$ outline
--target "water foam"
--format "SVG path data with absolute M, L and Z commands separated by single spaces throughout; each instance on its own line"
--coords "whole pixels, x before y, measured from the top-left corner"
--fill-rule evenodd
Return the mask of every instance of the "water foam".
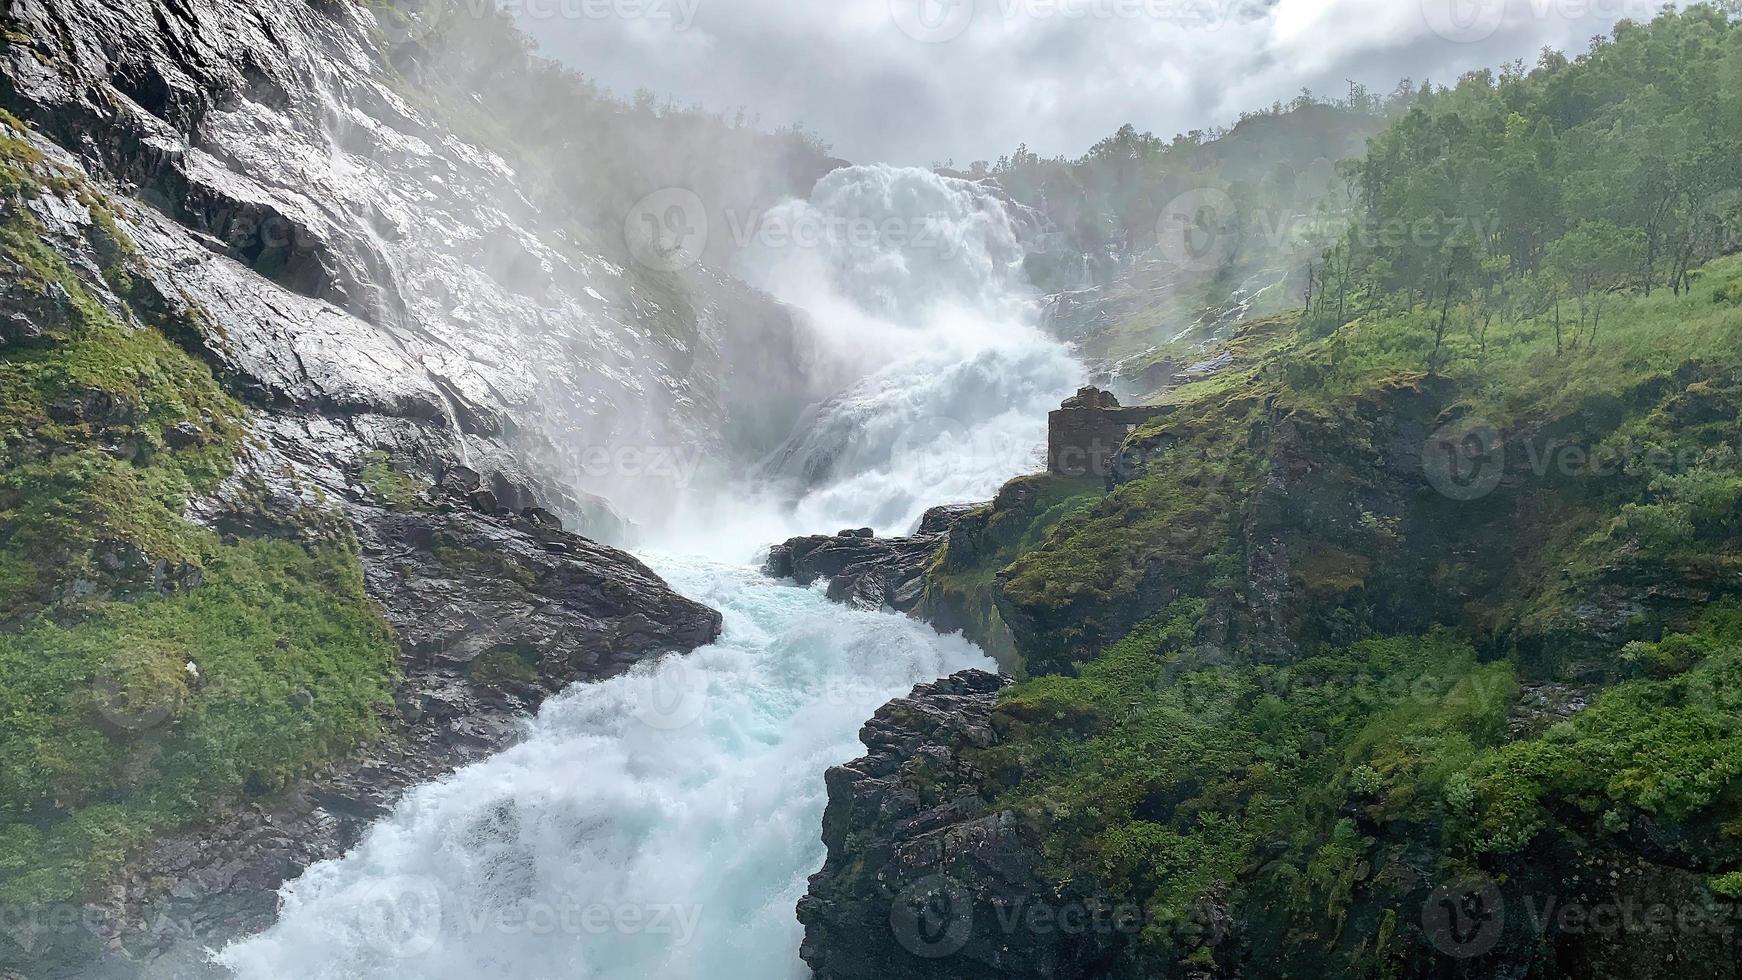
M 988 662 L 969 644 L 892 615 L 843 610 L 812 590 L 774 584 L 742 567 L 668 556 L 653 563 L 680 591 L 722 609 L 727 620 L 723 640 L 686 658 L 673 656 L 632 676 L 572 689 L 545 705 L 524 743 L 445 782 L 417 789 L 344 860 L 318 865 L 284 890 L 281 922 L 264 936 L 229 949 L 222 958 L 242 976 L 259 980 L 345 980 L 414 976 L 436 980 L 491 978 L 711 978 L 757 980 L 803 976 L 794 906 L 823 856 L 819 835 L 824 769 L 860 753 L 853 732 L 887 698 L 923 681 Z
M 893 614 L 855 611 L 827 602 L 819 591 L 769 581 L 745 563 L 754 548 L 790 534 L 864 525 L 904 531 L 929 504 L 987 498 L 1004 480 L 1033 468 L 1046 412 L 1081 376 L 1081 367 L 1035 327 L 1035 305 L 1020 277 L 1021 224 L 988 189 L 915 170 L 855 168 L 825 178 L 811 202 L 786 205 L 792 217 L 816 211 L 936 224 L 951 248 L 916 251 L 911 237 L 877 244 L 845 239 L 782 255 L 752 255 L 758 281 L 866 351 L 863 380 L 813 412 L 751 486 L 700 494 L 664 528 L 668 545 L 689 552 L 648 557 L 677 590 L 723 610 L 726 630 L 719 643 L 606 683 L 578 686 L 547 702 L 518 747 L 412 793 L 345 858 L 315 866 L 283 890 L 281 919 L 268 933 L 225 949 L 219 959 L 246 980 L 325 980 L 525 978 L 774 980 L 804 976 L 794 906 L 822 858 L 823 771 L 861 753 L 855 733 L 876 708 L 920 683 L 990 661 L 968 643 Z

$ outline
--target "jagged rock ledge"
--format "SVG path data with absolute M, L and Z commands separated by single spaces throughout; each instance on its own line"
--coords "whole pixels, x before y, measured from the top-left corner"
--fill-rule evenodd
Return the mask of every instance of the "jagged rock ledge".
M 1137 916 L 1100 901 L 1059 894 L 1038 874 L 1037 852 L 1014 813 L 993 811 L 981 791 L 985 777 L 974 756 L 1000 742 L 992 720 L 999 693 L 1011 680 L 981 671 L 967 671 L 914 689 L 910 696 L 884 705 L 860 733 L 869 755 L 826 773 L 829 800 L 823 824 L 828 859 L 797 908 L 806 933 L 800 954 L 819 980 L 978 980 L 1088 976 L 1097 962 L 1113 954 L 1120 931 L 1135 928 Z M 1083 926 L 1050 928 L 1036 923 L 1073 921 L 1080 911 Z
M 956 524 L 977 507 L 973 505 L 945 505 L 928 510 L 912 537 L 878 538 L 871 529 L 844 530 L 833 536 L 800 536 L 772 548 L 763 569 L 771 577 L 791 579 L 807 586 L 821 579 L 829 579 L 828 598 L 864 609 L 890 608 L 903 613 L 915 613 L 924 597 L 925 574 Z

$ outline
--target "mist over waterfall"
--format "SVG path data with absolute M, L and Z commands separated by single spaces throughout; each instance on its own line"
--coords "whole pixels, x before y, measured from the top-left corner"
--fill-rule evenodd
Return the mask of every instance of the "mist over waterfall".
M 798 532 L 831 532 L 842 527 L 870 526 L 883 534 L 908 534 L 929 506 L 988 500 L 1012 475 L 1044 468 L 1045 416 L 1078 381 L 1082 371 L 1060 348 L 1025 331 L 1013 333 L 1009 343 L 958 347 L 945 340 L 934 350 L 911 353 L 823 406 L 765 466 L 765 476 L 773 487 L 800 487 L 786 521 Z
M 748 238 L 738 267 L 751 282 L 818 315 L 821 330 L 872 355 L 901 352 L 910 342 L 948 332 L 939 315 L 951 308 L 984 318 L 981 326 L 996 330 L 1034 322 L 1034 296 L 1022 268 L 1028 244 L 1042 232 L 1043 218 L 1003 199 L 984 185 L 915 168 L 869 165 L 841 168 L 820 180 L 807 201 L 791 200 L 733 232 Z M 906 338 L 864 335 L 869 329 Z
M 1042 334 L 1021 264 L 1032 221 L 978 185 L 917 170 L 862 166 L 839 171 L 822 181 L 809 202 L 789 202 L 767 215 L 742 256 L 745 277 L 808 312 L 824 342 L 853 357 L 859 380 L 810 411 L 747 487 L 697 487 L 646 559 L 681 592 L 724 612 L 724 635 L 717 644 L 604 683 L 578 686 L 547 703 L 515 749 L 409 794 L 346 858 L 316 866 L 283 890 L 281 919 L 270 932 L 222 951 L 219 960 L 245 979 L 319 980 L 413 976 L 444 980 L 480 977 L 763 980 L 804 976 L 794 906 L 825 855 L 820 838 L 825 769 L 861 754 L 856 731 L 879 706 L 918 683 L 991 662 L 969 643 L 894 614 L 856 611 L 828 602 L 820 592 L 771 581 L 754 569 L 755 550 L 791 533 L 831 532 L 847 525 L 905 532 L 929 505 L 988 498 L 1006 479 L 1037 467 L 1047 412 L 1084 373 L 1063 347 Z
M 812 413 L 763 469 L 769 485 L 793 489 L 792 524 L 803 532 L 863 523 L 885 533 L 909 532 L 928 506 L 988 499 L 1009 477 L 1035 465 L 1044 438 L 1046 413 L 1080 382 L 1083 371 L 1061 344 L 1040 332 L 1037 300 L 1022 271 L 1026 242 L 1039 234 L 1040 221 L 981 185 L 916 169 L 872 166 L 840 170 L 821 181 L 808 202 L 790 202 L 769 219 L 771 224 L 819 231 L 789 259 L 766 248 L 751 251 L 744 261 L 751 277 L 781 298 L 812 310 L 829 329 L 830 317 L 848 329 L 831 338 L 852 345 L 873 363 L 868 376 Z
M 1022 268 L 1027 248 L 1040 235 L 1044 219 L 1006 201 L 992 187 L 919 169 L 873 165 L 840 169 L 821 180 L 808 201 L 789 201 L 734 232 L 747 238 L 738 270 L 751 282 L 807 312 L 825 348 L 858 368 L 858 381 L 805 414 L 783 445 L 758 467 L 750 487 L 736 489 L 728 503 L 698 494 L 666 529 L 680 541 L 708 538 L 716 551 L 744 551 L 793 535 L 868 525 L 885 534 L 908 533 L 929 506 L 987 500 L 1012 476 L 1042 466 L 1046 414 L 1080 384 L 1085 372 L 1064 345 L 1041 331 L 1039 301 Z

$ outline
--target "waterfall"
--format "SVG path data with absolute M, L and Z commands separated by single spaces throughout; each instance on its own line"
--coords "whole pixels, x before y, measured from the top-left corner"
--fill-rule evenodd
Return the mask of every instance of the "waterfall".
M 224 949 L 218 960 L 248 980 L 547 978 L 773 980 L 804 977 L 794 906 L 823 857 L 824 770 L 861 754 L 856 730 L 881 704 L 941 675 L 992 663 L 970 644 L 894 614 L 849 610 L 809 590 L 768 580 L 753 568 L 754 550 L 784 531 L 814 532 L 861 525 L 904 531 L 928 505 L 989 497 L 1003 481 L 1032 468 L 1044 439 L 1045 413 L 1082 378 L 1082 367 L 1037 328 L 1036 304 L 1021 271 L 1024 222 L 991 189 L 917 170 L 867 166 L 840 171 L 821 182 L 809 202 L 790 202 L 764 218 L 794 228 L 839 228 L 783 249 L 777 230 L 762 229 L 746 247 L 743 274 L 781 298 L 805 306 L 830 342 L 858 353 L 861 380 L 812 412 L 747 486 L 701 488 L 645 558 L 681 592 L 723 610 L 726 628 L 720 642 L 686 656 L 669 656 L 610 682 L 576 686 L 546 704 L 516 748 L 412 792 L 345 858 L 315 866 L 283 889 L 281 920 L 267 933 Z M 878 237 L 849 234 L 854 227 L 878 227 Z

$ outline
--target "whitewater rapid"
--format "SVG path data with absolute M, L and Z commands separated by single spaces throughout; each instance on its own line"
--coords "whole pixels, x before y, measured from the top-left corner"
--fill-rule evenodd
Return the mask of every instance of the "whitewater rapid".
M 988 499 L 1007 479 L 1036 468 L 1048 409 L 1081 380 L 1082 369 L 1062 346 L 1040 334 L 1020 275 L 1022 221 L 985 190 L 918 170 L 872 167 L 838 171 L 786 212 L 793 221 L 847 213 L 905 221 L 928 232 L 896 242 L 830 242 L 800 254 L 759 255 L 744 274 L 783 299 L 826 314 L 833 341 L 862 349 L 861 380 L 804 418 L 785 447 L 758 469 L 753 486 L 701 493 L 664 524 L 666 547 L 642 555 L 678 592 L 723 611 L 721 640 L 686 656 L 668 656 L 611 681 L 574 687 L 547 702 L 515 748 L 411 793 L 346 857 L 315 866 L 282 890 L 280 919 L 270 931 L 222 950 L 217 959 L 243 980 L 690 980 L 778 980 L 805 977 L 795 905 L 823 859 L 824 771 L 863 753 L 856 732 L 879 706 L 921 684 L 969 667 L 995 668 L 973 645 L 892 613 L 855 610 L 828 602 L 820 590 L 769 580 L 756 569 L 756 550 L 791 535 L 870 525 L 885 533 L 908 532 L 928 505 Z M 947 248 L 914 243 L 935 233 Z
M 318 865 L 285 889 L 280 923 L 264 936 L 228 950 L 223 959 L 243 977 L 306 980 L 419 977 L 430 980 L 711 978 L 761 980 L 803 976 L 794 907 L 824 855 L 820 837 L 824 770 L 861 753 L 853 733 L 879 706 L 916 683 L 988 663 L 973 646 L 897 616 L 845 610 L 813 590 L 769 582 L 753 569 L 686 557 L 654 556 L 654 566 L 677 590 L 724 612 L 726 632 L 715 645 L 609 682 L 576 687 L 545 704 L 523 743 L 442 783 L 417 789 L 344 860 Z

